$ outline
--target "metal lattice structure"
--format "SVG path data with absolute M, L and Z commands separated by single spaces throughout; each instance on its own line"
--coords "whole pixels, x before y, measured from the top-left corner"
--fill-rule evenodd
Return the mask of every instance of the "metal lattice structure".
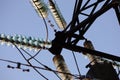
M 120 4 L 118 0 L 97 0 L 93 1 L 93 3 L 89 4 L 89 2 L 92 2 L 92 1 L 88 0 L 88 1 L 85 2 L 87 3 L 82 4 L 83 1 L 81 0 L 76 0 L 76 3 L 74 9 L 72 21 L 70 23 L 67 27 L 66 29 L 61 32 L 57 32 L 56 34 L 56 38 L 53 40 L 52 45 L 53 45 L 51 49 L 49 50 L 54 54 L 60 54 L 60 50 L 61 52 L 62 48 L 66 48 L 70 50 L 79 52 L 84 51 L 89 52 L 91 55 L 91 53 L 95 55 L 107 58 L 118 61 L 120 61 L 120 58 L 116 56 L 113 56 L 108 54 L 108 55 L 101 52 L 96 51 L 88 50 L 79 46 L 77 46 L 77 43 L 81 40 L 85 39 L 84 35 L 87 31 L 97 18 L 112 8 L 114 8 L 115 11 L 118 19 L 119 24 L 120 22 L 120 17 L 119 19 L 120 15 L 119 16 L 120 12 L 119 7 L 120 9 Z M 81 15 L 85 16 L 85 18 L 81 21 L 82 20 L 78 17 Z M 83 11 L 88 10 L 91 8 L 92 8 L 90 12 L 91 13 L 86 13 Z M 104 4 L 100 6 L 98 10 L 97 6 L 102 2 L 104 2 Z M 53 50 L 55 48 L 59 50 L 57 52 Z M 96 53 L 100 53 L 101 54 L 96 54 Z M 62 42 L 59 44 L 57 43 Z
M 91 4 L 89 4 L 91 2 L 91 0 L 87 0 L 84 4 L 82 4 L 83 3 L 83 0 L 76 0 L 76 2 L 75 2 L 75 7 L 74 7 L 73 17 L 69 25 L 67 26 L 67 28 L 65 28 L 65 30 L 62 31 L 62 32 L 57 32 L 56 35 L 55 39 L 52 41 L 52 48 L 49 49 L 51 53 L 52 52 L 54 55 L 58 55 L 61 54 L 62 49 L 65 48 L 71 50 L 71 51 L 75 51 L 75 52 L 86 52 L 86 53 L 89 53 L 90 55 L 96 55 L 97 56 L 103 57 L 111 60 L 118 61 L 119 62 L 120 61 L 120 57 L 117 57 L 118 56 L 111 55 L 107 53 L 104 53 L 99 51 L 91 50 L 91 48 L 90 49 L 89 48 L 87 49 L 87 48 L 84 48 L 78 45 L 77 45 L 80 40 L 84 40 L 84 39 L 87 39 L 84 37 L 84 35 L 90 27 L 94 22 L 100 16 L 112 8 L 113 8 L 116 13 L 116 16 L 117 16 L 118 21 L 120 25 L 120 2 L 118 0 L 94 0 L 94 1 L 93 0 Z M 112 72 L 106 73 L 107 75 L 115 75 L 110 77 L 109 76 L 106 76 L 104 75 L 104 76 L 97 76 L 102 74 L 99 74 L 99 73 L 103 73 L 104 71 L 103 72 L 102 71 L 101 72 L 100 71 L 96 71 L 97 70 L 97 67 L 100 67 L 98 66 L 93 68 L 93 71 L 96 71 L 95 73 L 93 73 L 94 75 L 92 75 L 92 73 L 90 74 L 96 78 L 98 78 L 102 80 L 108 80 L 109 79 L 110 80 L 110 79 L 112 80 L 115 79 L 115 80 L 120 80 L 117 78 L 117 74 L 115 73 L 115 71 L 112 70 L 112 68 L 109 68 L 111 66 L 108 64 L 109 66 L 106 67 L 106 71 L 108 67 L 110 71 Z M 98 8 L 98 6 L 100 3 L 103 2 L 103 5 L 100 6 L 100 7 Z M 90 12 L 89 13 L 85 13 L 86 10 L 90 10 Z M 84 19 L 83 20 L 81 20 L 81 15 L 84 16 Z M 100 65 L 103 66 L 105 68 L 106 62 L 105 65 Z M 95 65 L 97 65 L 96 63 Z M 98 73 L 98 75 L 97 74 Z M 91 68 L 92 69 L 92 68 Z M 109 74 L 110 73 L 110 74 Z M 108 77 L 109 77 L 109 78 Z
M 120 57 L 107 53 L 103 53 L 105 52 L 95 50 L 92 44 L 92 42 L 89 42 L 85 36 L 84 37 L 85 34 L 98 17 L 99 17 L 111 9 L 112 9 L 115 11 L 118 22 L 120 26 L 120 0 L 85 0 L 87 1 L 81 0 L 75 0 L 74 10 L 73 11 L 73 15 L 71 21 L 67 26 L 67 24 L 62 15 L 56 3 L 52 0 L 48 0 L 49 6 L 49 7 L 45 4 L 43 0 L 31 0 L 31 2 L 33 6 L 38 14 L 43 20 L 46 26 L 46 24 L 45 20 L 48 16 L 48 10 L 50 10 L 55 21 L 57 25 L 62 31 L 58 31 L 54 30 L 55 32 L 55 38 L 51 41 L 48 40 L 48 36 L 47 36 L 46 40 L 40 39 L 35 39 L 31 37 L 27 37 L 19 35 L 12 36 L 3 34 L 0 35 L 0 39 L 1 43 L 6 43 L 6 44 L 15 46 L 24 59 L 29 63 L 27 64 L 25 64 L 11 61 L 0 59 L 0 60 L 17 64 L 17 67 L 14 67 L 9 65 L 6 67 L 14 69 L 13 68 L 21 69 L 21 65 L 32 67 L 36 72 L 46 80 L 48 80 L 44 75 L 40 73 L 37 69 L 41 69 L 50 71 L 54 73 L 60 80 L 72 80 L 77 79 L 82 80 L 87 80 L 90 78 L 90 80 L 99 78 L 101 80 L 105 80 L 109 79 L 114 80 L 114 79 L 119 80 L 117 77 L 118 77 L 115 71 L 114 70 L 112 65 L 119 66 L 120 68 L 120 65 L 113 62 L 111 61 L 115 61 L 120 62 Z M 72 74 L 68 69 L 63 57 L 62 58 L 61 52 L 63 48 L 66 49 L 67 49 L 73 52 L 77 52 L 82 53 L 88 56 L 91 60 L 90 59 L 90 64 L 89 64 L 86 66 L 91 68 L 90 69 L 87 74 L 90 75 L 92 75 L 92 77 L 86 77 L 83 79 L 83 76 L 80 74 L 79 69 L 78 70 L 79 74 L 77 75 Z M 55 65 L 57 70 L 54 70 L 47 66 L 39 62 L 35 57 L 39 52 L 42 48 L 43 49 L 50 51 L 55 56 L 53 59 L 53 61 Z M 103 70 L 108 68 L 108 72 L 110 69 L 111 73 L 105 73 L 105 75 L 110 74 L 108 75 L 113 75 L 115 76 L 111 76 L 110 79 L 108 77 L 110 76 L 101 76 L 102 70 L 101 72 L 98 70 L 98 66 L 99 67 Z M 45 68 L 35 66 L 30 63 L 30 60 L 33 59 L 44 67 Z M 25 49 L 34 50 L 38 52 L 33 56 L 28 53 Z M 79 42 L 82 40 L 84 40 L 86 41 L 84 47 L 79 46 Z M 28 59 L 26 58 L 22 52 L 22 51 L 28 54 L 31 57 Z M 91 70 L 98 72 L 98 74 L 90 73 L 93 71 Z M 26 70 L 22 70 L 25 71 L 29 71 L 27 68 Z M 76 61 L 76 65 L 77 67 L 78 69 L 77 62 Z M 48 34 L 48 30 L 46 30 L 47 34 Z M 52 23 L 51 26 L 53 27 Z M 60 76 L 57 75 L 59 74 Z

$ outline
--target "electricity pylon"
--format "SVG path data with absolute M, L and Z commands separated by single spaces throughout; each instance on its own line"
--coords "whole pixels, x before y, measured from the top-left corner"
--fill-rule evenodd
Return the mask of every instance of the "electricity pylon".
M 7 36 L 3 34 L 0 35 L 0 39 L 1 41 L 9 44 L 10 43 L 20 48 L 23 48 L 24 46 L 24 49 L 29 48 L 30 50 L 33 49 L 37 51 L 42 48 L 43 49 L 48 49 L 51 53 L 55 55 L 54 59 L 53 60 L 57 68 L 58 73 L 60 73 L 61 77 L 62 80 L 69 78 L 67 79 L 72 80 L 73 78 L 71 75 L 71 74 L 67 68 L 65 63 L 63 57 L 60 55 L 63 48 L 73 51 L 77 52 L 90 53 L 87 55 L 95 55 L 95 58 L 97 55 L 97 58 L 100 57 L 106 58 L 112 60 L 120 62 L 120 57 L 108 54 L 103 52 L 97 51 L 93 49 L 79 46 L 78 44 L 80 40 L 86 40 L 85 36 L 84 35 L 94 22 L 97 18 L 109 10 L 113 8 L 116 14 L 118 21 L 119 25 L 120 23 L 120 1 L 118 0 L 85 0 L 87 1 L 81 0 L 76 0 L 74 8 L 73 16 L 71 21 L 66 27 L 66 23 L 59 10 L 56 4 L 54 4 L 52 0 L 49 0 L 50 9 L 53 14 L 52 14 L 59 28 L 63 30 L 64 31 L 59 31 L 55 33 L 55 39 L 51 42 L 46 40 L 34 39 L 30 37 L 26 37 L 15 35 L 17 36 Z M 35 8 L 37 12 L 42 18 L 46 18 L 48 16 L 47 12 L 48 8 L 47 8 L 46 4 L 44 4 L 43 0 L 32 0 L 33 5 Z M 49 68 L 45 66 L 48 70 L 54 71 Z M 97 5 L 101 5 L 100 4 L 102 3 L 101 7 Z M 35 58 L 33 57 L 32 57 L 30 58 Z M 30 63 L 29 67 L 31 65 Z M 65 73 L 62 72 L 65 71 Z M 98 61 L 97 61 L 96 62 L 100 62 Z M 82 19 L 81 17 L 82 15 Z M 97 63 L 93 63 L 95 64 Z M 18 65 L 20 65 L 19 63 Z M 99 66 L 98 64 L 97 66 Z
M 52 42 L 52 48 L 49 49 L 52 53 L 56 55 L 56 54 L 60 54 L 63 47 L 64 48 L 74 51 L 79 52 L 89 52 L 87 53 L 99 56 L 113 60 L 119 61 L 120 63 L 120 57 L 119 57 L 112 55 L 103 53 L 103 52 L 92 50 L 87 49 L 82 47 L 78 45 L 77 45 L 80 40 L 82 40 L 87 39 L 84 36 L 84 35 L 94 22 L 96 19 L 109 10 L 113 8 L 116 13 L 116 17 L 118 18 L 119 25 L 120 23 L 120 1 L 118 0 L 96 0 L 94 1 L 88 0 L 83 4 L 82 5 L 83 1 L 84 0 L 76 0 L 74 9 L 73 16 L 71 21 L 68 25 L 64 30 L 60 32 L 60 31 L 55 34 L 56 37 L 55 38 Z M 98 7 L 99 4 L 101 4 L 101 2 L 104 3 L 101 7 Z M 82 16 L 85 18 L 81 20 L 80 16 Z M 89 10 L 91 10 L 88 14 L 88 12 L 86 13 L 87 10 L 91 9 Z
M 111 60 L 120 62 L 120 57 L 108 54 L 109 53 L 104 53 L 99 51 L 95 51 L 93 48 L 89 47 L 86 48 L 79 46 L 78 42 L 81 40 L 86 40 L 86 37 L 85 39 L 84 35 L 97 18 L 109 10 L 113 8 L 116 14 L 119 24 L 120 26 L 120 1 L 118 0 L 97 0 L 91 1 L 93 0 L 87 0 L 84 5 L 83 3 L 82 5 L 83 1 L 84 0 L 76 0 L 74 9 L 73 16 L 71 21 L 68 25 L 63 31 L 59 32 L 56 33 L 55 38 L 52 42 L 52 47 L 48 50 L 51 52 L 55 55 L 60 55 L 63 48 L 65 48 L 72 51 L 79 52 L 88 53 L 91 62 L 90 64 L 94 64 L 91 68 L 90 66 L 90 71 L 87 73 L 92 76 L 91 77 L 100 79 L 101 80 L 119 80 L 116 73 L 111 65 L 107 63 L 102 62 L 102 65 L 101 63 L 98 57 L 96 58 L 95 56 L 97 56 L 106 58 Z M 100 7 L 98 9 L 98 5 L 102 2 L 105 3 Z M 90 43 L 86 43 L 86 46 L 93 45 Z M 85 17 L 84 18 L 82 21 L 81 19 L 81 15 Z M 88 13 L 86 13 L 87 10 L 92 10 Z M 101 76 L 102 74 L 100 73 L 104 73 L 106 75 L 102 76 Z M 105 72 L 105 70 L 108 70 L 108 72 Z M 92 60 L 96 62 L 93 63 Z M 91 4 L 88 3 L 92 2 L 91 3 Z M 93 56 L 91 55 L 95 55 Z M 97 61 L 98 59 L 99 61 Z M 95 59 L 97 60 L 94 60 Z M 107 76 L 108 75 L 110 76 Z

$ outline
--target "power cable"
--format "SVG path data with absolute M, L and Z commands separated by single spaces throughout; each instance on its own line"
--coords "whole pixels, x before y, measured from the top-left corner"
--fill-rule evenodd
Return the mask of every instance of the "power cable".
M 47 69 L 51 71 L 61 80 L 61 78 L 59 77 L 55 71 L 54 71 L 49 67 L 43 64 L 34 57 L 31 56 L 33 55 L 31 55 L 26 51 L 22 48 L 21 48 L 23 51 L 31 57 L 37 62 L 41 65 L 45 67 Z
M 30 60 L 34 58 L 38 55 L 41 50 L 41 48 L 34 56 L 30 55 L 31 57 L 27 60 Z M 25 52 L 26 52 L 22 47 L 21 49 Z
M 72 50 L 72 52 L 74 59 L 78 72 L 80 79 L 81 80 L 82 75 L 81 75 L 79 67 L 77 61 L 76 57 L 74 52 Z
M 18 47 L 15 45 L 16 48 L 25 60 L 26 61 L 27 61 L 30 66 L 41 76 L 45 79 L 48 80 L 50 79 L 48 79 L 41 73 L 35 68 L 33 66 L 26 58 Z
M 1 61 L 12 63 L 17 64 L 19 63 L 24 66 L 31 67 L 33 68 L 34 66 L 34 68 L 43 70 L 52 71 L 58 73 L 66 74 L 76 77 L 74 78 L 78 78 L 79 77 L 75 74 L 73 74 L 62 72 L 61 72 L 54 70 L 50 69 L 52 70 L 41 67 L 31 65 L 33 66 L 29 65 L 31 64 L 26 64 L 22 63 L 9 60 L 1 59 L 0 60 Z

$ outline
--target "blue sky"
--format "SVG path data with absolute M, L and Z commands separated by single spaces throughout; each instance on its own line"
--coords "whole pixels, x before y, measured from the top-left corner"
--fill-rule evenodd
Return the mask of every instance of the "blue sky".
M 4 33 L 7 35 L 12 35 L 19 34 L 27 36 L 30 36 L 42 39 L 45 39 L 46 37 L 46 33 L 45 26 L 43 22 L 42 18 L 39 17 L 30 3 L 29 0 L 1 0 L 0 3 L 0 34 L 3 33 Z M 120 42 L 119 44 L 120 39 L 119 35 L 120 31 L 120 27 L 117 21 L 117 19 L 113 10 L 113 8 L 106 13 L 99 17 L 91 27 L 85 35 L 85 37 L 93 42 L 95 49 L 101 51 L 113 54 L 113 55 L 120 56 L 120 46 L 119 48 Z M 32 79 L 37 80 L 44 80 L 41 76 L 36 73 L 32 68 L 22 66 L 24 69 L 29 68 L 30 70 L 30 72 L 22 72 L 22 70 L 14 69 L 9 69 L 5 66 L 9 65 L 16 66 L 16 64 L 13 64 L 5 62 L 0 61 L 0 80 L 18 80 L 19 78 L 22 80 L 28 80 Z M 6 59 L 18 62 L 27 63 L 19 53 L 17 49 L 10 47 L 5 46 L 7 45 L 3 45 L 1 46 L 0 47 L 0 59 Z M 71 20 L 74 2 L 74 0 L 69 1 L 67 0 L 56 0 L 57 3 L 67 23 L 69 23 Z M 55 69 L 55 68 L 52 61 L 53 56 L 50 52 L 46 50 L 42 50 L 36 58 L 41 62 L 53 69 Z M 71 51 L 63 49 L 62 54 L 63 55 L 68 66 L 70 70 L 73 74 L 78 74 L 76 67 L 74 63 L 73 57 Z M 88 59 L 85 59 L 84 56 L 79 53 L 76 53 L 77 58 L 79 65 L 80 71 L 82 75 L 85 75 L 88 69 L 85 68 L 85 64 L 86 66 L 89 62 Z M 54 74 L 50 72 L 42 70 L 39 71 L 44 74 L 49 79 L 54 80 L 58 80 Z M 54 32 L 50 27 L 48 23 L 49 31 L 49 39 L 52 40 L 54 39 Z M 59 30 L 53 19 L 49 12 L 49 18 L 55 26 L 56 29 Z M 40 66 L 34 61 L 32 61 L 33 64 L 37 66 Z M 32 56 L 36 52 L 31 51 Z M 46 3 L 49 1 L 45 0 Z M 66 4 L 67 2 L 67 6 Z

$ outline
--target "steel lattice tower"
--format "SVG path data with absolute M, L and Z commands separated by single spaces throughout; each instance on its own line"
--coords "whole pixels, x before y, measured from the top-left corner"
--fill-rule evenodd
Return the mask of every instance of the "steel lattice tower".
M 94 0 L 96 1 L 87 0 L 84 4 L 83 6 L 83 0 L 76 0 L 74 9 L 73 16 L 71 21 L 65 29 L 66 30 L 60 31 L 62 32 L 58 32 L 54 35 L 56 35 L 55 39 L 52 42 L 52 48 L 49 49 L 52 53 L 56 55 L 56 54 L 60 54 L 63 47 L 64 48 L 74 51 L 81 52 L 90 52 L 88 53 L 103 57 L 113 60 L 120 61 L 120 57 L 119 57 L 112 55 L 97 51 L 93 50 L 90 50 L 77 45 L 79 41 L 85 39 L 84 36 L 84 35 L 94 22 L 96 19 L 109 10 L 113 8 L 116 14 L 116 16 L 118 19 L 119 25 L 120 23 L 120 1 L 118 0 Z M 104 3 L 101 7 L 97 8 L 98 6 L 101 2 Z M 84 18 L 82 21 L 80 17 L 80 16 L 84 16 Z M 87 12 L 84 12 L 88 10 L 92 10 L 88 13 L 85 13 Z M 91 2 L 93 3 L 90 3 Z M 97 54 L 98 53 L 100 54 Z

